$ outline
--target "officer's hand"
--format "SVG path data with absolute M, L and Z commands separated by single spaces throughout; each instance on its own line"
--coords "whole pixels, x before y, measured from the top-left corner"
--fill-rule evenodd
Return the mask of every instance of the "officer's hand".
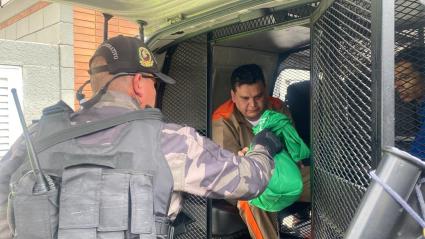
M 277 153 L 282 149 L 282 144 L 278 138 L 269 130 L 268 129 L 264 129 L 256 135 L 255 136 L 252 141 L 252 145 L 253 147 L 258 144 L 264 146 L 271 155 L 273 156 Z

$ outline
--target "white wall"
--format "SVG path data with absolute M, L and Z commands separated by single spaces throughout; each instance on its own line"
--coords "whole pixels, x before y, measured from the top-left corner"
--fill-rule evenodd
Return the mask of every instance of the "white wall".
M 54 45 L 58 46 L 60 67 L 59 82 L 59 90 L 60 98 L 71 106 L 74 106 L 74 76 L 73 31 L 73 10 L 72 6 L 57 3 L 53 3 L 41 9 L 11 25 L 3 29 L 0 29 L 0 39 L 5 39 L 19 41 L 42 43 Z M 24 10 L 39 1 L 21 0 L 19 1 L 14 1 L 0 9 L 0 23 Z
M 61 67 L 59 53 L 60 47 L 56 45 L 24 42 L 20 41 L 0 40 L 0 65 L 13 66 L 22 67 L 23 95 L 23 109 L 27 123 L 40 118 L 42 109 L 57 102 L 61 99 L 60 90 L 61 83 L 60 72 Z

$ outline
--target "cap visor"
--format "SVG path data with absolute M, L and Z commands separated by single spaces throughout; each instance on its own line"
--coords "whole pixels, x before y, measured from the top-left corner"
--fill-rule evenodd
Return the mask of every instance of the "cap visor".
M 170 84 L 174 84 L 177 82 L 174 79 L 162 73 L 158 72 L 156 73 L 152 73 L 159 78 L 164 82 Z

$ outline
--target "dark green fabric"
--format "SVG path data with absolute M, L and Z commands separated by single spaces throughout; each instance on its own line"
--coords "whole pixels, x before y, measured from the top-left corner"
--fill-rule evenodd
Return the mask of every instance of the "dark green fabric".
M 266 110 L 261 117 L 258 124 L 252 129 L 255 135 L 265 128 L 270 129 L 281 141 L 284 146 L 282 151 L 275 155 L 274 159 L 275 163 L 275 168 L 273 174 L 265 191 L 258 197 L 249 201 L 249 203 L 262 209 L 267 211 L 274 212 L 279 211 L 287 207 L 296 201 L 302 193 L 303 187 L 302 177 L 297 162 L 310 156 L 310 150 L 299 136 L 291 123 L 291 121 L 286 115 L 276 112 L 270 110 Z

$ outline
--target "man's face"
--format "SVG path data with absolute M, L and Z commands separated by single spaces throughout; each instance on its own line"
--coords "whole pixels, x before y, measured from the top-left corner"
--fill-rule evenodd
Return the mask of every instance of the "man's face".
M 258 120 L 265 109 L 267 102 L 267 98 L 264 85 L 260 82 L 257 82 L 253 84 L 244 84 L 236 86 L 235 92 L 232 89 L 231 94 L 232 100 L 235 104 L 238 110 L 249 120 L 253 121 Z
M 395 64 L 395 87 L 399 94 L 402 101 L 406 102 L 410 102 L 414 100 L 418 100 L 423 98 L 425 91 L 425 83 L 423 78 L 422 80 L 421 74 L 413 68 L 412 63 L 407 61 L 401 61 Z

